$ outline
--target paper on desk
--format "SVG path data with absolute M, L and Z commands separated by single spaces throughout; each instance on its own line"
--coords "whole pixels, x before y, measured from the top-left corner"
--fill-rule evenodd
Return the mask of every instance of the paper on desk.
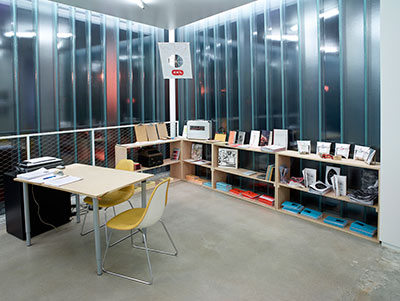
M 40 169 L 31 172 L 20 174 L 18 174 L 17 177 L 18 178 L 26 180 L 30 180 L 41 177 L 49 176 L 50 172 L 50 171 L 44 168 L 40 168 Z
M 82 178 L 71 176 L 61 176 L 59 177 L 50 179 L 45 181 L 45 184 L 51 186 L 55 186 L 57 187 L 75 182 L 82 180 Z
M 30 179 L 30 182 L 38 184 L 46 183 L 47 185 L 47 182 L 53 180 L 58 179 L 63 177 L 65 176 L 59 175 L 55 175 L 51 173 L 48 173 L 43 176 L 37 177 L 33 179 Z

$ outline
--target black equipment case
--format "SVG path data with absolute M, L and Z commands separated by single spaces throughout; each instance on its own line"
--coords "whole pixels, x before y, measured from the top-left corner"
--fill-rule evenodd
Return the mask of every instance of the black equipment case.
M 139 151 L 139 162 L 142 166 L 147 167 L 152 167 L 156 166 L 164 164 L 163 163 L 163 156 L 159 150 L 154 148 L 144 148 Z

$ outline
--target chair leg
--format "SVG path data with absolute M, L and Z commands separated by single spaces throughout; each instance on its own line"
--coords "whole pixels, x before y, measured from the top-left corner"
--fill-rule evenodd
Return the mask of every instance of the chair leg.
M 150 281 L 143 280 L 141 279 L 128 276 L 110 271 L 105 269 L 104 266 L 107 253 L 110 246 L 110 242 L 112 233 L 110 230 L 110 236 L 106 239 L 107 243 L 106 249 L 105 252 L 103 259 L 103 263 L 102 268 L 103 272 L 111 275 L 119 277 L 125 279 L 138 282 L 143 284 L 150 285 L 153 283 L 153 278 L 152 271 L 149 254 L 149 251 L 147 247 L 147 242 L 146 235 L 140 230 L 139 230 L 142 234 L 143 239 L 144 241 L 147 259 L 148 267 L 149 269 Z
M 162 225 L 173 247 L 175 251 L 174 253 L 155 249 L 148 248 L 148 251 L 158 253 L 172 256 L 176 256 L 178 255 L 178 251 L 174 242 L 172 239 L 172 238 L 163 221 L 159 220 Z M 133 247 L 137 249 L 145 250 L 145 247 L 138 246 L 134 244 L 133 243 Z
M 82 223 L 80 235 L 83 236 L 84 236 L 90 233 L 94 232 L 94 229 L 89 230 L 85 232 L 84 233 L 84 228 L 87 216 L 89 212 L 89 209 L 87 209 L 87 210 L 84 217 L 83 223 Z M 103 224 L 99 227 L 101 228 L 105 226 L 105 224 Z
M 129 203 L 132 209 L 134 208 L 134 207 L 130 200 L 128 200 Z

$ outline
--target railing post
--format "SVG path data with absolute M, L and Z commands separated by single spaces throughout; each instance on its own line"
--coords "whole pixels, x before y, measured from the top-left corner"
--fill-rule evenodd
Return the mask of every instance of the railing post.
M 93 166 L 97 165 L 95 163 L 95 138 L 94 131 L 92 128 L 91 133 L 91 156 L 92 164 Z
M 30 136 L 26 136 L 26 148 L 27 156 L 27 160 L 30 160 L 31 156 L 30 158 Z

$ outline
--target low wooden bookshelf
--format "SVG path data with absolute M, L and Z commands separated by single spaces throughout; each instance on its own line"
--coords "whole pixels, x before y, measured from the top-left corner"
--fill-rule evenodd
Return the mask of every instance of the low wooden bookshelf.
M 218 141 L 200 140 L 193 140 L 179 138 L 173 139 L 149 142 L 145 143 L 135 143 L 115 146 L 116 162 L 127 157 L 128 149 L 170 143 L 170 154 L 172 157 L 172 149 L 176 148 L 180 149 L 180 155 L 178 160 L 173 160 L 167 157 L 162 165 L 149 168 L 142 168 L 141 171 L 145 171 L 166 166 L 170 166 L 170 176 L 176 179 L 191 182 L 186 180 L 186 175 L 195 174 L 197 168 L 203 168 L 211 171 L 211 188 L 194 182 L 193 184 L 216 191 L 231 197 L 286 214 L 314 223 L 356 236 L 374 242 L 379 243 L 379 227 L 376 235 L 371 238 L 349 230 L 350 225 L 353 220 L 346 217 L 348 221 L 348 225 L 343 228 L 336 227 L 322 222 L 328 214 L 323 212 L 323 218 L 316 220 L 312 219 L 299 214 L 290 213 L 282 209 L 282 202 L 290 200 L 291 191 L 298 191 L 308 194 L 312 194 L 308 189 L 292 186 L 281 182 L 279 178 L 279 174 L 278 170 L 281 165 L 291 166 L 291 160 L 301 159 L 336 165 L 373 170 L 378 171 L 378 180 L 380 176 L 380 165 L 376 163 L 369 165 L 361 161 L 350 159 L 337 160 L 329 159 L 322 159 L 317 154 L 302 155 L 295 151 L 283 151 L 274 153 L 261 151 L 261 148 L 239 147 L 226 144 Z M 218 148 L 228 148 L 235 149 L 246 152 L 269 154 L 272 158 L 270 160 L 272 165 L 274 162 L 276 167 L 275 177 L 270 181 L 260 176 L 266 173 L 242 168 L 224 168 L 218 167 Z M 257 181 L 268 184 L 274 190 L 275 206 L 270 206 L 253 199 L 216 189 L 216 183 L 221 181 L 225 182 L 228 175 L 232 175 Z M 211 149 L 211 160 L 203 162 L 195 161 L 191 160 L 192 143 L 202 144 Z M 347 196 L 343 196 L 337 197 L 331 192 L 321 196 L 327 198 L 341 202 L 353 204 L 360 206 L 373 208 L 378 213 L 378 224 L 379 222 L 379 201 L 373 205 L 365 205 L 351 201 Z M 256 172 L 250 175 L 249 172 Z M 335 214 L 329 214 L 335 217 Z

